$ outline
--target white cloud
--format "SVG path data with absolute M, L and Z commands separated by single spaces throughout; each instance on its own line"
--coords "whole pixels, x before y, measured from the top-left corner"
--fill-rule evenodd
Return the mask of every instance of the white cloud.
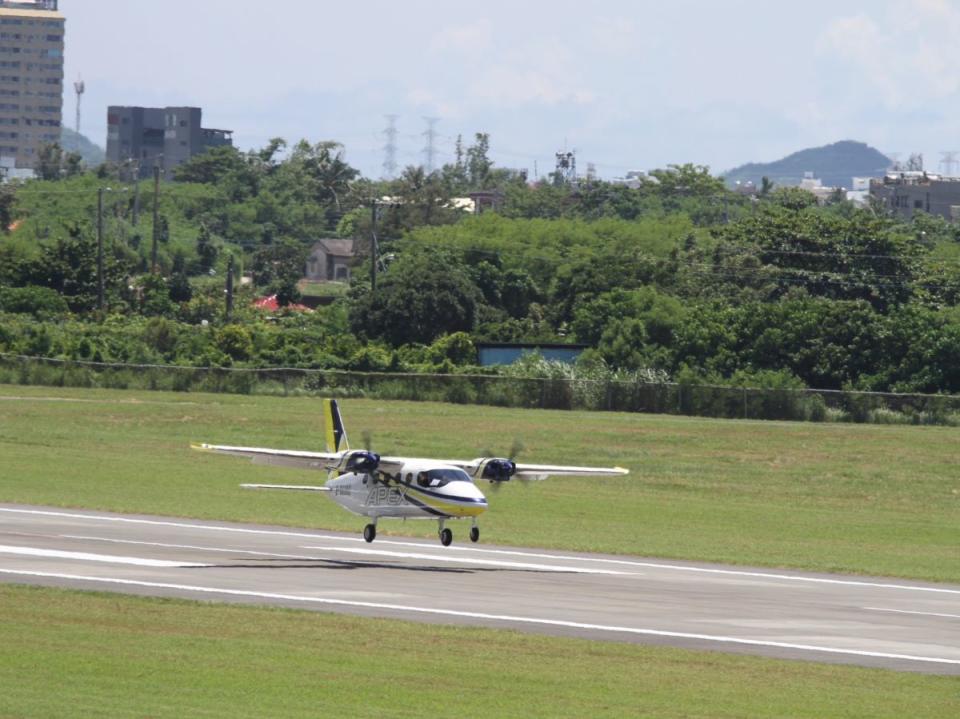
M 490 49 L 493 43 L 493 28 L 490 20 L 482 19 L 470 24 L 444 27 L 431 38 L 429 46 L 432 51 L 439 52 L 454 52 L 467 55 L 481 53 Z
M 891 109 L 901 109 L 943 99 L 960 91 L 960 53 L 955 39 L 960 31 L 960 9 L 942 0 L 909 0 L 887 4 L 886 12 L 875 12 L 872 17 L 862 14 L 837 18 L 830 22 L 819 38 L 818 50 L 821 55 L 829 55 L 853 69 L 867 86 L 879 93 L 884 105 Z

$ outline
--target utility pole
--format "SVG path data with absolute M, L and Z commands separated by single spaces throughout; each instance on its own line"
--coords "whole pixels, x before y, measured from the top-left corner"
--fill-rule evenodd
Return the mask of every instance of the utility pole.
M 231 321 L 233 306 L 233 292 L 234 270 L 234 258 L 232 254 L 229 257 L 228 262 L 226 282 L 226 297 L 225 318 L 226 324 Z
M 104 257 L 103 244 L 103 197 L 104 189 L 100 187 L 97 194 L 97 265 L 98 287 L 98 309 L 103 314 L 105 307 Z
M 134 191 L 133 218 L 132 223 L 134 227 L 137 227 L 139 222 L 140 200 L 140 160 L 135 160 L 133 167 L 133 180 L 135 184 Z
M 378 255 L 378 243 L 376 234 L 378 215 L 377 201 L 374 199 L 371 206 L 371 216 L 372 220 L 371 231 L 371 267 L 370 271 L 371 289 L 371 294 L 375 296 L 376 290 Z
M 151 272 L 157 273 L 157 258 L 159 230 L 159 197 L 160 169 L 159 165 L 154 165 L 153 171 L 154 173 L 154 190 L 152 247 L 151 258 Z

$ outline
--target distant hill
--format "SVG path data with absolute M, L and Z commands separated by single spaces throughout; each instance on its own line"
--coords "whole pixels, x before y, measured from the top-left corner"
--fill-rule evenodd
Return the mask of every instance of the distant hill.
M 731 185 L 737 182 L 752 182 L 759 186 L 763 177 L 767 177 L 778 186 L 797 186 L 803 178 L 805 172 L 812 172 L 826 186 L 851 188 L 853 177 L 871 177 L 882 176 L 891 163 L 890 159 L 875 149 L 864 143 L 852 141 L 842 141 L 830 145 L 802 150 L 777 161 L 768 163 L 748 163 L 725 173 L 724 180 Z
M 68 152 L 79 152 L 87 167 L 93 168 L 105 162 L 105 151 L 86 137 L 67 127 L 61 127 L 61 146 Z

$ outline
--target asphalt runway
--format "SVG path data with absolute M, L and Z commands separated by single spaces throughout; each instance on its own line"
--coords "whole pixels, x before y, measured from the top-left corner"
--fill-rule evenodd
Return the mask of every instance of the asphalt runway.
M 357 534 L 0 504 L 0 581 L 215 601 L 265 604 L 436 623 L 485 626 L 555 635 L 672 646 L 960 676 L 960 587 L 885 578 L 854 577 L 613 556 L 470 544 L 466 538 L 468 524 L 451 522 L 456 542 L 448 548 L 422 540 L 381 537 L 369 545 Z

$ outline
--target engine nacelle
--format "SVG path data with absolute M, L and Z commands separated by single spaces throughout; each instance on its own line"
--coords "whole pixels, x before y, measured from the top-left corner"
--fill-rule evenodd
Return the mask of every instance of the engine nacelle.
M 512 460 L 503 458 L 492 458 L 485 461 L 480 477 L 492 482 L 502 482 L 509 481 L 516 471 L 516 464 Z
M 366 450 L 357 450 L 352 452 L 346 457 L 345 470 L 359 474 L 371 474 L 377 470 L 380 462 L 380 455 Z

